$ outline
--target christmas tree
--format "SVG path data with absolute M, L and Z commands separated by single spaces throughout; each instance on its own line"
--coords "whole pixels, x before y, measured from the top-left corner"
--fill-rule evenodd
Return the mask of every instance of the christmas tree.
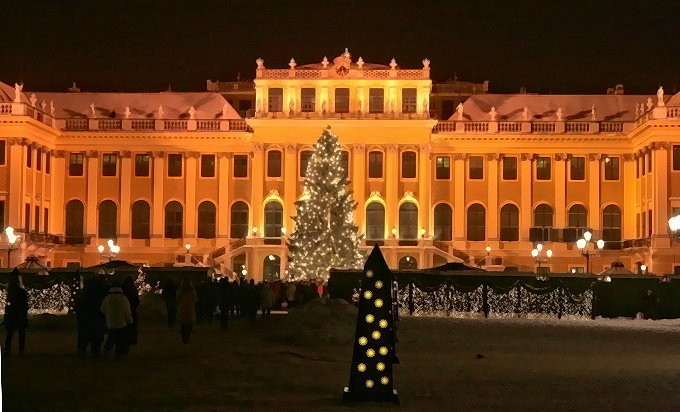
M 386 263 L 378 246 L 376 245 L 367 260 L 365 265 L 361 282 L 361 291 L 351 367 L 349 386 L 344 388 L 343 400 L 350 401 L 399 402 L 397 392 L 393 386 L 393 364 L 399 363 L 395 353 L 396 331 L 396 307 L 394 303 L 396 292 L 394 278 Z
M 327 280 L 331 268 L 351 269 L 362 267 L 363 256 L 359 248 L 359 238 L 353 218 L 353 212 L 356 206 L 351 191 L 345 190 L 349 183 L 346 170 L 342 166 L 342 154 L 337 136 L 328 127 L 318 140 L 306 170 L 306 178 L 304 182 L 304 195 L 296 203 L 295 230 L 288 240 L 289 261 L 286 273 L 288 278 L 292 280 L 308 279 Z

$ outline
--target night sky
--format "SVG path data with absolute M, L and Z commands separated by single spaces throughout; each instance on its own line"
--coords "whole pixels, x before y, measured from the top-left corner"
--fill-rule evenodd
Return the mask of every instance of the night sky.
M 601 93 L 618 83 L 624 83 L 626 93 L 654 93 L 661 83 L 669 94 L 680 89 L 680 1 L 489 1 L 327 1 L 97 1 L 2 1 L 0 39 L 0 82 L 24 81 L 26 90 L 65 91 L 75 80 L 84 91 L 162 91 L 170 84 L 175 91 L 205 91 L 205 79 L 235 80 L 238 72 L 242 79 L 254 78 L 256 57 L 264 58 L 266 67 L 285 68 L 291 56 L 300 64 L 319 62 L 326 54 L 330 60 L 348 47 L 354 59 L 361 56 L 368 62 L 387 64 L 393 56 L 403 68 L 419 68 L 424 57 L 430 58 L 433 80 L 442 81 L 457 75 L 459 80 L 480 82 L 489 79 L 492 93 L 514 93 L 523 85 L 532 93 Z

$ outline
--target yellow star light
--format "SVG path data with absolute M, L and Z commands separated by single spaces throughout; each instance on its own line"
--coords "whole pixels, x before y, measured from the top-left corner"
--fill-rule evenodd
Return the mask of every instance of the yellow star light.
M 387 385 L 389 382 L 389 378 L 387 376 L 383 376 L 381 379 L 381 383 L 384 385 Z
M 372 297 L 372 292 L 370 291 L 365 291 L 364 294 L 364 298 L 367 299 L 371 299 Z
M 384 356 L 385 355 L 387 355 L 388 351 L 388 350 L 385 346 L 379 348 L 379 353 Z
M 372 338 L 376 340 L 380 338 L 381 337 L 381 333 L 380 332 L 376 330 L 377 331 L 372 332 Z
M 376 281 L 375 285 L 376 289 L 381 289 L 383 285 L 383 282 L 381 281 Z
M 381 362 L 377 363 L 376 367 L 378 371 L 383 371 L 385 368 L 385 364 Z
M 368 323 L 372 323 L 374 320 L 374 316 L 372 314 L 368 314 L 365 318 L 366 322 Z
M 382 328 L 386 328 L 388 325 L 388 324 L 387 320 L 383 319 L 382 318 L 379 322 L 379 326 Z
M 363 336 L 358 339 L 358 343 L 362 346 L 366 345 L 367 343 L 367 338 Z
M 363 363 L 359 363 L 357 367 L 358 371 L 363 372 L 366 370 L 366 365 Z
M 382 299 L 376 299 L 374 303 L 377 308 L 379 308 L 383 306 L 383 303 Z
M 375 356 L 375 352 L 374 349 L 369 349 L 366 351 L 366 355 L 370 358 L 374 357 Z
M 366 383 L 366 387 L 368 388 L 372 388 L 374 386 L 374 382 L 371 380 L 367 380 Z

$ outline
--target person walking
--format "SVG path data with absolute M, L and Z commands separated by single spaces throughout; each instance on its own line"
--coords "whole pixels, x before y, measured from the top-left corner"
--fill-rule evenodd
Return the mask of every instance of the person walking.
M 287 284 L 286 289 L 286 298 L 288 302 L 288 307 L 293 307 L 295 303 L 296 293 L 296 284 L 292 282 L 291 282 Z
M 220 324 L 222 329 L 226 329 L 228 325 L 230 314 L 233 309 L 233 285 L 229 281 L 228 277 L 223 277 L 219 282 L 219 302 L 220 320 Z
M 270 284 L 266 281 L 261 284 L 260 289 L 260 303 L 262 310 L 262 318 L 269 319 L 271 316 L 271 311 L 274 304 L 275 296 L 274 290 L 272 289 Z
M 183 344 L 188 344 L 194 325 L 196 322 L 196 307 L 198 300 L 196 292 L 189 279 L 182 280 L 182 282 L 178 296 L 177 313 L 178 320 L 180 324 L 180 330 L 181 340 Z
M 177 287 L 173 279 L 168 279 L 165 284 L 162 291 L 162 297 L 164 301 L 166 307 L 168 327 L 173 328 L 176 322 L 177 306 Z
M 128 345 L 126 346 L 126 350 L 130 348 L 128 346 L 137 344 L 138 338 L 138 317 L 137 310 L 140 303 L 139 294 L 132 277 L 128 276 L 123 283 L 122 287 L 123 293 L 128 300 L 130 306 L 133 322 L 127 326 L 127 331 Z
M 100 352 L 106 330 L 106 319 L 100 308 L 106 293 L 105 286 L 98 277 L 93 277 L 86 280 L 83 288 L 75 299 L 74 307 L 77 317 L 78 331 L 77 348 L 80 356 L 84 356 L 89 345 L 92 355 L 96 358 L 100 357 Z
M 4 324 L 6 332 L 4 355 L 9 356 L 11 352 L 11 347 L 14 333 L 18 331 L 19 339 L 19 345 L 18 352 L 21 357 L 25 349 L 25 330 L 28 324 L 28 311 L 29 307 L 27 290 L 23 289 L 21 275 L 16 267 L 11 274 L 11 278 L 8 285 L 4 319 Z
M 127 328 L 133 321 L 132 314 L 129 301 L 124 294 L 120 282 L 115 281 L 112 285 L 107 296 L 103 300 L 100 309 L 105 316 L 108 330 L 108 337 L 104 349 L 106 354 L 115 346 L 116 359 L 120 359 L 120 356 L 127 353 L 128 339 L 128 332 Z

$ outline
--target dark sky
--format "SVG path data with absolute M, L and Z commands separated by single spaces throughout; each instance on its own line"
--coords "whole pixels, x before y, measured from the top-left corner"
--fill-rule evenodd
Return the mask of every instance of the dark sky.
M 583 1 L 518 1 L 508 0 L 464 1 L 443 0 L 381 1 L 197 1 L 28 1 L 3 0 L 0 9 L 0 82 L 24 81 L 26 90 L 65 91 L 74 80 L 85 91 L 161 91 L 171 84 L 174 90 L 205 90 L 205 79 L 233 80 L 240 71 L 241 78 L 253 78 L 256 57 L 264 57 L 266 67 L 286 67 L 291 56 L 300 64 L 320 61 L 325 54 L 330 60 L 348 47 L 355 60 L 361 55 L 366 62 L 387 63 L 394 56 L 402 67 L 420 68 L 423 57 L 430 58 L 433 78 L 440 81 L 457 75 L 460 80 L 491 81 L 491 92 L 515 92 L 523 85 L 531 92 L 556 93 L 602 93 L 617 83 L 623 83 L 627 93 L 653 93 L 661 83 L 669 94 L 680 87 L 680 1 L 591 0 Z

